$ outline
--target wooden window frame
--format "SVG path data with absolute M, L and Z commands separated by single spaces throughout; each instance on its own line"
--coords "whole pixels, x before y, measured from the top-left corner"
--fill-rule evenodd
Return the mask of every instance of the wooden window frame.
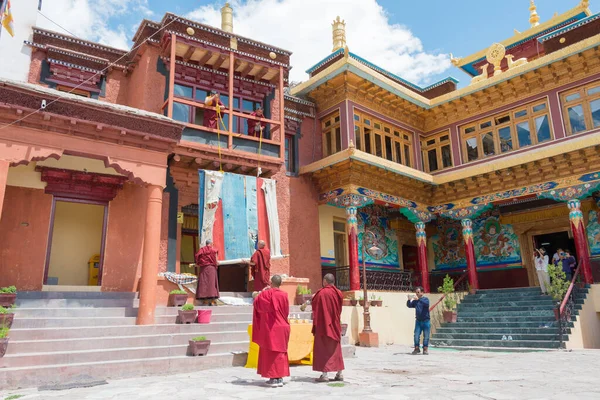
M 421 148 L 423 161 L 423 165 L 425 172 L 437 172 L 454 166 L 454 159 L 451 136 L 449 130 L 440 132 L 433 135 L 421 138 Z M 450 146 L 451 165 L 447 167 L 443 166 L 442 148 L 446 146 Z M 436 157 L 438 165 L 438 169 L 431 171 L 428 154 L 431 150 L 436 150 Z M 440 141 L 443 136 L 448 136 L 447 141 Z M 435 139 L 435 143 L 427 145 L 427 143 Z
M 460 127 L 461 141 L 461 148 L 463 155 L 463 163 L 468 163 L 477 161 L 492 157 L 500 156 L 517 150 L 523 148 L 535 146 L 543 142 L 538 142 L 538 134 L 535 122 L 536 119 L 542 116 L 547 116 L 550 135 L 550 139 L 544 142 L 554 141 L 554 134 L 551 117 L 549 103 L 547 97 L 539 100 L 515 107 L 510 110 L 499 113 L 465 124 Z M 520 145 L 517 132 L 517 125 L 528 121 L 531 144 L 524 146 Z M 510 129 L 512 149 L 503 152 L 501 148 L 500 134 L 500 130 L 507 127 L 511 128 Z M 483 154 L 483 136 L 491 132 L 493 135 L 494 153 L 487 155 Z M 472 138 L 476 138 L 478 155 L 476 159 L 469 160 L 467 140 Z M 534 113 L 534 108 L 544 104 L 546 106 L 541 110 Z M 527 111 L 524 116 L 516 116 L 523 111 Z M 489 122 L 489 126 L 481 127 Z M 474 130 L 467 132 L 470 128 L 474 128 Z M 509 119 L 504 121 L 507 116 Z
M 88 91 L 67 86 L 63 85 L 56 85 L 56 90 L 63 92 L 65 92 L 77 95 L 84 97 L 91 98 L 91 93 Z
M 341 234 L 344 238 L 344 244 L 343 257 L 344 263 L 341 263 L 347 265 L 349 261 L 348 252 L 348 243 L 347 222 L 345 219 L 337 217 L 333 217 L 332 222 L 333 232 L 334 248 L 335 250 L 335 240 L 336 234 Z M 336 222 L 344 225 L 344 229 L 343 231 L 335 229 L 335 224 Z M 337 262 L 336 256 L 334 253 L 334 261 Z
M 592 94 L 588 94 L 588 90 L 596 88 L 600 88 L 600 80 L 595 81 L 564 92 L 560 94 L 561 104 L 561 109 L 564 121 L 566 136 L 581 134 L 596 129 L 600 129 L 600 126 L 594 127 L 591 109 L 591 102 L 600 99 L 600 90 L 596 93 Z M 573 133 L 570 119 L 568 113 L 568 109 L 580 105 L 581 105 L 583 110 L 585 126 L 585 130 Z M 567 97 L 574 94 L 579 94 L 579 98 L 571 101 L 567 101 Z
M 402 128 L 379 119 L 363 112 L 355 110 L 353 118 L 356 146 L 358 150 L 377 156 L 375 149 L 375 134 L 381 136 L 381 143 L 382 155 L 377 157 L 404 165 L 410 168 L 415 168 L 414 151 L 414 133 Z M 365 129 L 370 129 L 370 138 L 369 143 L 371 151 L 367 151 L 365 147 Z M 392 150 L 391 159 L 387 159 L 386 138 L 391 138 L 391 146 Z M 405 146 L 409 147 L 409 157 L 408 164 L 406 161 Z M 396 150 L 396 144 L 400 144 L 400 155 Z M 378 124 L 379 128 L 374 127 Z
M 322 137 L 322 146 L 323 158 L 327 157 L 336 153 L 341 150 L 342 146 L 341 145 L 341 123 L 340 115 L 339 111 L 335 111 L 321 119 Z M 327 143 L 327 133 L 330 133 L 329 143 Z M 336 133 L 336 130 L 339 130 L 339 134 Z M 331 151 L 327 151 L 328 148 Z

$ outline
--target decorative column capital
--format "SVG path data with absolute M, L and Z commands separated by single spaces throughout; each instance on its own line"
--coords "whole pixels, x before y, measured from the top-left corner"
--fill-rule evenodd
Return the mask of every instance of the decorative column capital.
M 416 233 L 416 238 L 417 244 L 418 246 L 425 245 L 426 245 L 426 239 L 427 241 L 426 232 L 425 230 L 426 224 L 420 221 L 415 223 Z
M 345 194 L 335 198 L 327 204 L 329 204 L 338 207 L 346 208 L 351 207 L 359 208 L 373 203 L 373 200 L 370 198 L 362 195 L 350 193 L 351 194 Z
M 473 223 L 471 219 L 466 218 L 461 220 L 462 231 L 464 242 L 467 244 L 472 241 L 473 233 Z
M 570 220 L 573 225 L 577 228 L 583 223 L 583 214 L 581 210 L 581 203 L 579 200 L 575 199 L 576 200 L 569 200 L 567 204 L 570 210 L 569 217 Z
M 351 206 L 346 207 L 347 226 L 348 232 L 353 232 L 351 231 L 357 232 L 357 207 Z

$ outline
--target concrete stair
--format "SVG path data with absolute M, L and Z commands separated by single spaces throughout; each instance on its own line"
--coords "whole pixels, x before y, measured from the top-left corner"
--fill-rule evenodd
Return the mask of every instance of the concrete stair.
M 168 374 L 221 367 L 245 365 L 249 342 L 247 328 L 252 319 L 252 306 L 195 307 L 199 309 L 212 309 L 211 324 L 175 324 L 178 308 L 170 307 L 156 307 L 155 325 L 135 326 L 138 302 L 134 293 L 62 292 L 19 292 L 17 299 L 17 308 L 6 355 L 0 359 L 0 389 L 6 389 L 107 379 L 115 379 L 147 375 Z M 188 340 L 197 336 L 205 336 L 211 340 L 210 352 L 204 357 L 187 357 Z M 311 319 L 311 312 L 301 312 L 298 306 L 291 306 L 290 313 L 302 319 Z M 343 342 L 344 357 L 354 356 L 354 346 L 349 345 L 347 336 Z
M 555 302 L 548 296 L 542 294 L 540 288 L 512 288 L 510 289 L 479 290 L 474 294 L 468 295 L 462 300 L 457 309 L 458 314 L 457 323 L 443 323 L 430 338 L 431 345 L 437 347 L 449 347 L 464 348 L 468 347 L 481 348 L 548 349 L 556 349 L 560 347 L 559 327 L 554 314 Z M 584 302 L 588 289 L 580 289 L 575 296 L 575 313 L 573 321 Z M 573 326 L 572 320 L 566 330 L 567 334 Z M 568 340 L 568 335 L 563 336 L 563 340 Z

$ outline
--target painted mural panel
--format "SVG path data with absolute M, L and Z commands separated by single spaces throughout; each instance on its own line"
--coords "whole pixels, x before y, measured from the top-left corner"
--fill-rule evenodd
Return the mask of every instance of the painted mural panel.
M 473 236 L 478 267 L 495 267 L 504 268 L 520 266 L 521 262 L 521 255 L 518 237 L 515 233 L 511 225 L 502 225 L 499 221 L 497 212 L 492 211 L 484 214 L 473 222 Z M 438 234 L 430 238 L 434 250 L 436 270 L 458 269 L 466 267 L 466 263 L 460 222 L 441 218 L 437 222 Z
M 590 252 L 592 256 L 600 256 L 600 214 L 595 210 L 591 210 L 589 213 L 589 220 L 587 228 L 587 232 L 589 244 Z
M 389 228 L 389 221 L 386 207 L 376 205 L 372 205 L 358 209 L 358 224 L 359 262 L 362 263 L 362 253 L 363 237 L 365 230 L 372 232 L 373 235 L 367 234 L 364 241 L 365 249 L 365 261 L 369 269 L 392 270 L 400 270 L 398 252 L 398 244 L 396 232 Z

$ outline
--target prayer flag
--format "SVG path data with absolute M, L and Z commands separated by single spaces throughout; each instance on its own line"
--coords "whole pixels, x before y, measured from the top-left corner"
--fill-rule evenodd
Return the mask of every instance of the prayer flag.
M 10 0 L 5 0 L 0 7 L 0 19 L 2 27 L 4 27 L 11 36 L 14 37 L 14 24 L 13 26 L 14 21 L 12 16 Z

